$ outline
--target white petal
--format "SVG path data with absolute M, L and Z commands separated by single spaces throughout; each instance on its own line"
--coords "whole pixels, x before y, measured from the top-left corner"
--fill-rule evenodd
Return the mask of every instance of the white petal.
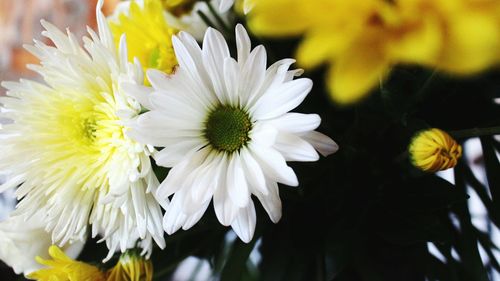
M 260 45 L 255 48 L 250 54 L 248 58 L 242 68 L 241 72 L 239 88 L 239 93 L 242 106 L 246 106 L 249 100 L 251 100 L 258 92 L 265 78 L 266 70 L 267 56 L 266 51 L 264 47 Z
M 251 47 L 251 42 L 247 32 L 243 25 L 239 24 L 237 24 L 235 30 L 236 35 L 237 55 L 237 59 L 239 64 L 244 65 L 250 53 Z
M 213 154 L 211 159 L 206 160 L 210 162 L 205 166 L 199 177 L 195 179 L 193 185 L 199 188 L 191 189 L 191 193 L 195 202 L 205 202 L 210 201 L 221 179 L 220 177 L 222 170 L 227 168 L 222 160 L 218 155 Z
M 240 70 L 239 71 L 238 63 L 232 58 L 226 58 L 224 61 L 224 72 L 226 91 L 228 95 L 228 100 L 230 104 L 234 105 L 238 104 L 240 97 L 238 90 L 240 78 L 239 74 Z
M 173 144 L 167 146 L 159 152 L 154 155 L 154 159 L 159 166 L 168 167 L 173 167 L 185 158 L 190 152 L 195 151 L 200 149 L 203 145 L 200 140 L 196 139 L 190 139 Z
M 295 135 L 283 132 L 278 135 L 274 147 L 285 157 L 286 161 L 298 161 L 311 162 L 316 161 L 320 158 L 313 146 L 306 141 Z
M 272 222 L 277 223 L 281 219 L 282 213 L 282 205 L 281 200 L 279 196 L 279 191 L 278 184 L 275 182 L 270 180 L 266 180 L 266 188 L 268 189 L 268 193 L 269 194 L 265 195 L 259 192 L 255 192 L 255 194 L 268 214 Z
M 183 103 L 186 103 L 200 112 L 204 112 L 203 109 L 211 105 L 217 98 L 211 89 L 211 85 L 206 87 L 205 83 L 198 82 L 203 78 L 192 79 L 191 77 L 196 74 L 190 72 L 184 68 L 178 68 L 175 73 L 175 75 L 166 76 L 163 72 L 152 69 L 147 70 L 147 75 L 149 80 L 157 92 L 165 95 L 169 95 Z M 158 108 L 163 109 L 168 108 L 168 103 L 166 104 L 159 103 L 157 104 L 153 102 L 154 109 Z
M 210 85 L 206 73 L 203 68 L 201 54 L 199 49 L 192 45 L 192 40 L 195 40 L 189 35 L 183 32 L 183 40 L 176 36 L 173 36 L 172 41 L 179 67 L 176 72 L 181 72 L 186 74 L 189 78 L 189 84 L 195 89 L 195 93 L 206 94 L 210 92 L 209 87 Z M 187 46 L 183 44 L 186 42 Z
M 197 212 L 188 217 L 188 218 L 185 222 L 182 227 L 183 230 L 187 230 L 189 229 L 197 223 L 202 217 L 209 205 L 210 201 L 207 201 Z
M 268 125 L 263 122 L 259 122 L 257 123 L 256 123 L 251 133 L 251 138 L 252 142 L 263 146 L 268 147 L 272 146 L 275 142 L 278 132 L 273 126 Z
M 178 164 L 173 167 L 169 172 L 166 178 L 160 185 L 157 190 L 156 195 L 160 198 L 166 198 L 171 195 L 182 187 L 184 181 L 191 171 L 200 165 L 204 160 L 209 151 L 209 150 L 205 148 L 199 151 L 194 151 L 191 153 L 186 155 L 186 158 Z
M 223 68 L 223 63 L 226 58 L 230 57 L 229 49 L 226 42 L 224 38 L 220 32 L 212 28 L 208 28 L 205 34 L 203 42 L 202 56 L 204 65 L 207 72 L 210 77 L 214 87 L 215 93 L 221 102 L 227 102 L 227 96 L 225 86 Z
M 219 158 L 218 160 L 216 153 L 210 153 L 202 163 L 197 168 L 193 169 L 183 181 L 183 189 L 187 191 L 187 195 L 184 200 L 183 207 L 183 212 L 190 216 L 199 210 L 212 196 L 215 190 L 214 180 L 212 180 L 213 174 L 208 174 L 217 167 Z
M 268 91 L 283 83 L 285 78 L 285 74 L 288 69 L 296 60 L 290 59 L 284 59 L 279 61 L 278 61 L 273 64 L 267 69 L 265 74 L 265 78 L 258 92 L 257 92 L 249 99 L 247 104 L 248 108 L 252 108 L 254 104 L 258 101 L 260 97 Z
M 317 150 L 325 157 L 336 152 L 339 148 L 339 147 L 335 141 L 334 141 L 329 137 L 323 134 L 316 131 L 311 131 L 313 132 L 310 132 L 305 135 L 301 136 L 304 140 L 308 141 Z
M 168 85 L 168 81 L 173 78 L 165 73 L 161 71 L 154 69 L 149 69 L 146 74 L 149 82 L 150 82 L 153 88 L 157 90 L 169 90 L 165 88 L 164 88 L 167 83 Z
M 241 150 L 241 157 L 242 157 L 241 161 L 244 167 L 244 172 L 247 180 L 252 190 L 256 190 L 260 192 L 265 195 L 269 194 L 268 193 L 268 189 L 266 187 L 266 183 L 264 174 L 261 168 L 256 160 L 255 160 L 247 149 Z
M 128 65 L 128 54 L 127 45 L 126 36 L 127 35 L 123 34 L 120 36 L 118 52 L 119 54 L 119 63 L 121 67 L 124 67 Z
M 114 51 L 115 45 L 114 46 L 113 36 L 108 23 L 106 19 L 101 10 L 103 5 L 104 0 L 99 0 L 96 6 L 96 13 L 99 36 L 104 45 L 106 46 L 108 50 Z
M 188 99 L 185 97 L 181 97 L 179 92 L 169 93 L 161 91 L 156 91 L 151 94 L 150 100 L 154 107 L 162 110 L 161 114 L 168 116 L 175 117 L 182 119 L 188 120 L 191 122 L 195 122 L 204 119 L 205 115 L 205 108 L 199 105 L 196 100 L 192 99 Z
M 219 7 L 219 12 L 223 13 L 228 11 L 233 5 L 234 4 L 234 0 L 220 0 Z
M 255 231 L 256 221 L 256 215 L 255 208 L 253 203 L 250 199 L 248 206 L 240 209 L 231 226 L 234 231 L 243 242 L 248 243 L 252 240 Z
M 177 60 L 180 68 L 181 67 L 187 69 L 189 73 L 192 73 L 192 78 L 198 78 L 198 69 L 194 60 L 187 48 L 185 47 L 183 43 L 177 36 L 173 36 L 172 38 L 172 42 Z
M 222 179 L 226 179 L 226 171 L 222 170 L 220 175 L 219 184 L 216 189 L 213 200 L 215 212 L 218 219 L 220 223 L 226 226 L 230 225 L 236 215 L 238 210 L 237 206 L 234 205 L 227 192 L 226 182 Z M 229 163 L 227 158 L 224 156 L 223 162 L 225 167 L 228 167 Z
M 250 195 L 243 168 L 240 159 L 239 155 L 233 155 L 229 163 L 227 174 L 227 187 L 229 196 L 233 203 L 240 208 L 246 207 L 250 199 Z
M 316 114 L 305 114 L 297 113 L 291 112 L 293 113 L 288 113 L 278 118 L 267 121 L 266 123 L 274 126 L 281 131 L 292 133 L 300 133 L 312 131 L 316 129 L 321 123 L 321 118 Z
M 252 144 L 250 148 L 251 153 L 260 164 L 265 174 L 272 179 L 284 184 L 291 186 L 298 186 L 298 181 L 297 177 L 292 169 L 287 165 L 285 160 L 283 156 L 273 148 L 268 148 Z
M 258 120 L 275 118 L 286 113 L 301 104 L 312 88 L 312 82 L 310 79 L 302 78 L 288 82 L 287 82 L 278 87 L 274 91 L 269 91 L 263 95 L 253 108 L 253 116 Z
M 187 215 L 182 212 L 182 203 L 185 195 L 187 194 L 181 190 L 174 195 L 172 199 L 171 203 L 165 213 L 163 220 L 163 227 L 166 233 L 170 235 L 174 233 L 184 225 L 188 218 Z
M 258 1 L 256 0 L 245 0 L 244 3 L 244 5 L 243 10 L 245 15 L 246 15 L 252 10 L 255 5 L 255 1 Z
M 206 88 L 210 88 L 211 84 L 210 79 L 204 67 L 202 55 L 202 51 L 195 38 L 192 37 L 189 33 L 181 31 L 177 36 L 182 42 L 192 58 L 196 66 L 198 73 Z
M 0 193 L 4 192 L 9 189 L 17 187 L 21 184 L 26 180 L 26 175 L 24 174 L 18 174 L 20 175 L 15 175 L 15 176 L 9 179 L 4 183 L 0 185 Z M 21 194 L 18 194 L 18 198 L 19 196 Z
M 120 86 L 125 93 L 131 96 L 137 100 L 141 105 L 149 109 L 152 109 L 153 107 L 150 101 L 150 96 L 149 96 L 154 90 L 153 88 L 126 82 L 120 84 Z

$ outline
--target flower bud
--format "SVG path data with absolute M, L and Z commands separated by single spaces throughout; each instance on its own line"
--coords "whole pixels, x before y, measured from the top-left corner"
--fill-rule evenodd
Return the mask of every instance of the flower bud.
M 435 172 L 455 167 L 459 158 L 462 156 L 462 148 L 448 133 L 436 128 L 431 128 L 433 129 L 424 130 L 417 133 L 413 138 L 408 148 L 412 164 L 423 171 L 430 172 Z

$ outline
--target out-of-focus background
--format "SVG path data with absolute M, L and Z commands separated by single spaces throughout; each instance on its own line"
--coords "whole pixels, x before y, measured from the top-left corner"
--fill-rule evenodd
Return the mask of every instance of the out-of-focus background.
M 33 56 L 23 49 L 23 44 L 33 43 L 33 39 L 40 40 L 49 43 L 41 34 L 42 28 L 39 20 L 44 19 L 51 22 L 62 29 L 69 28 L 78 38 L 86 33 L 86 26 L 95 27 L 95 7 L 97 0 L 0 0 L 0 81 L 15 80 L 21 77 L 33 77 L 34 73 L 26 69 L 26 64 L 37 62 Z M 111 11 L 119 0 L 107 0 L 105 3 L 105 12 Z M 0 89 L 0 94 L 4 94 L 4 89 Z

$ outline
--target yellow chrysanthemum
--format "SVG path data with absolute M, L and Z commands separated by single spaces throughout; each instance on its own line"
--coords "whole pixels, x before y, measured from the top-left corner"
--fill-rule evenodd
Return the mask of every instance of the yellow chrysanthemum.
M 333 100 L 345 104 L 355 102 L 362 98 L 387 75 L 392 65 L 399 64 L 415 64 L 434 67 L 457 74 L 469 74 L 485 69 L 497 61 L 500 44 L 500 2 L 493 0 L 399 0 L 392 1 L 378 0 L 313 0 L 309 1 L 295 0 L 257 0 L 250 16 L 250 25 L 255 32 L 272 36 L 287 36 L 306 35 L 297 52 L 297 60 L 304 68 L 313 68 L 324 62 L 332 63 L 328 75 L 328 84 Z
M 160 70 L 170 74 L 174 72 L 177 62 L 173 48 L 171 38 L 177 31 L 167 23 L 164 15 L 162 1 L 160 0 L 144 0 L 143 6 L 139 5 L 136 1 L 132 1 L 127 12 L 121 12 L 118 16 L 116 20 L 111 20 L 110 24 L 114 39 L 118 47 L 121 35 L 125 33 L 127 40 L 128 58 L 131 62 L 136 58 L 139 60 L 144 70 L 151 68 Z
M 434 127 L 433 129 L 425 130 L 416 134 L 409 146 L 409 152 L 412 163 L 421 170 L 428 172 L 435 172 L 448 169 L 456 166 L 458 160 L 462 154 L 462 148 L 448 133 Z
M 48 267 L 48 268 L 41 269 L 32 273 L 27 276 L 29 279 L 43 281 L 102 281 L 106 280 L 106 275 L 96 267 L 92 265 L 74 260 L 65 255 L 57 246 L 52 245 L 49 249 L 49 254 L 52 259 L 50 260 L 46 260 L 39 257 L 36 257 L 37 262 Z
M 108 271 L 107 281 L 121 281 L 125 280 L 130 281 L 151 281 L 153 277 L 153 265 L 151 261 L 146 259 L 138 254 L 134 249 L 129 252 L 122 254 L 117 264 L 113 268 Z

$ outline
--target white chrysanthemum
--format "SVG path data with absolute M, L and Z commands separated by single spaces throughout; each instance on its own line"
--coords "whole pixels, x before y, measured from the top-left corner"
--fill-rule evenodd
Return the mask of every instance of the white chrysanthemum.
M 161 209 L 153 194 L 159 184 L 152 170 L 149 155 L 154 149 L 129 139 L 125 134 L 127 129 L 121 122 L 140 114 L 141 107 L 134 99 L 125 95 L 120 86 L 120 82 L 143 84 L 141 65 L 128 63 L 125 39 L 123 36 L 118 52 L 115 48 L 110 30 L 100 10 L 102 4 L 101 0 L 97 7 L 99 35 L 89 29 L 90 38 L 83 37 L 84 48 L 80 47 L 78 41 L 70 32 L 66 35 L 49 23 L 42 21 L 45 30 L 43 35 L 51 39 L 55 48 L 35 40 L 35 46 L 25 46 L 28 50 L 41 60 L 41 64 L 28 66 L 43 77 L 46 84 L 28 80 L 17 82 L 6 82 L 1 85 L 8 89 L 7 97 L 2 98 L 2 116 L 11 120 L 0 132 L 3 136 L 0 140 L 2 151 L 0 158 L 0 169 L 10 173 L 10 179 L 1 186 L 0 190 L 18 186 L 16 194 L 22 200 L 14 213 L 31 217 L 38 212 L 46 211 L 43 217 L 47 231 L 51 232 L 53 241 L 62 246 L 70 240 L 84 240 L 88 231 L 88 223 L 92 224 L 92 236 L 102 235 L 110 250 L 110 255 L 119 249 L 123 251 L 135 245 L 137 239 L 142 239 L 146 251 L 150 253 L 153 239 L 162 247 L 164 243 L 161 221 Z
M 202 50 L 190 35 L 182 32 L 172 39 L 179 65 L 175 75 L 169 76 L 154 70 L 147 71 L 153 89 L 131 85 L 123 85 L 126 90 L 131 92 L 149 111 L 139 116 L 131 125 L 130 136 L 141 142 L 165 148 L 154 156 L 158 165 L 172 167 L 166 179 L 159 187 L 157 196 L 165 199 L 174 193 L 172 201 L 166 210 L 163 225 L 167 233 L 171 234 L 180 228 L 188 229 L 200 219 L 212 199 L 218 219 L 224 225 L 230 225 L 242 240 L 247 242 L 252 239 L 256 222 L 256 214 L 251 195 L 255 195 L 261 202 L 273 222 L 278 222 L 282 214 L 277 182 L 292 186 L 298 186 L 297 176 L 285 161 L 315 161 L 319 159 L 316 149 L 326 156 L 336 151 L 338 147 L 330 138 L 314 130 L 320 125 L 320 117 L 315 114 L 287 113 L 302 102 L 312 88 L 311 79 L 293 79 L 301 70 L 288 70 L 294 59 L 281 60 L 266 69 L 266 50 L 260 45 L 250 52 L 251 42 L 244 27 L 239 24 L 236 28 L 238 60 L 231 58 L 227 44 L 219 32 L 210 28 L 205 35 Z
M 52 243 L 50 235 L 44 229 L 43 215 L 37 214 L 34 216 L 26 219 L 22 217 L 10 217 L 0 223 L 0 259 L 12 268 L 18 274 L 28 274 L 43 267 L 35 261 L 35 257 L 39 256 L 43 258 L 48 258 L 47 252 Z M 83 248 L 85 242 L 76 241 L 73 243 L 68 243 L 63 249 L 70 258 L 76 258 Z

